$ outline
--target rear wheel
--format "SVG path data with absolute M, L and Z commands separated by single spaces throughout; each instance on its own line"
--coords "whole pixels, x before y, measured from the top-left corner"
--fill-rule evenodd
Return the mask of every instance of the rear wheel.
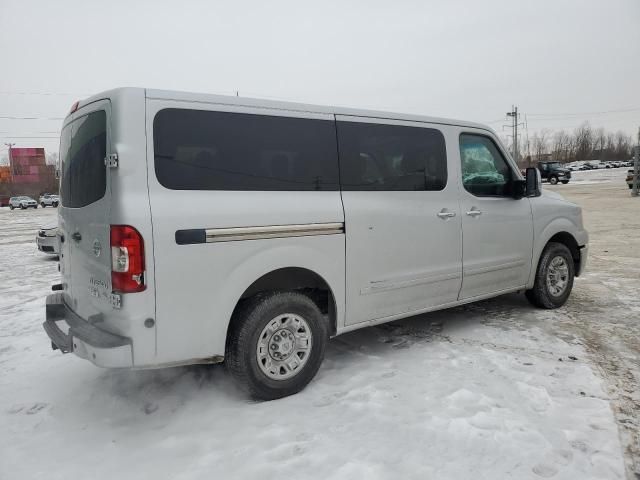
M 245 301 L 235 310 L 227 339 L 225 355 L 225 364 L 233 377 L 252 397 L 263 400 L 271 400 L 295 394 L 304 388 L 313 378 L 317 372 L 324 357 L 324 352 L 328 336 L 327 324 L 316 304 L 307 296 L 297 292 L 272 292 L 264 294 L 259 294 Z
M 535 282 L 533 288 L 525 292 L 527 299 L 535 306 L 540 308 L 551 309 L 558 308 L 565 304 L 571 292 L 574 279 L 574 264 L 572 255 L 568 248 L 563 244 L 554 242 L 549 242 L 541 254 L 536 273 Z
M 558 178 L 555 176 L 553 176 L 549 178 L 549 180 L 550 184 L 555 185 L 558 183 Z
M 562 183 L 564 184 L 568 184 L 569 182 L 569 180 L 563 180 Z
M 13 205 L 9 205 L 10 210 L 14 210 L 15 207 Z
M 46 206 L 44 202 L 41 202 L 42 209 L 43 208 L 47 207 Z
M 56 202 L 54 202 L 53 205 L 54 208 L 57 208 L 58 207 L 58 203 Z

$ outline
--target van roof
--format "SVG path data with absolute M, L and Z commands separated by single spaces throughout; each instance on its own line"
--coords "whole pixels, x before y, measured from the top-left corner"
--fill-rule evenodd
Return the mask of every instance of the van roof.
M 144 94 L 146 98 L 195 102 L 206 104 L 213 104 L 243 106 L 305 112 L 367 117 L 383 119 L 412 121 L 477 128 L 494 132 L 491 128 L 483 124 L 452 119 L 400 113 L 344 107 L 318 105 L 238 96 L 232 96 L 165 90 L 149 89 L 134 87 L 122 87 L 96 94 L 79 102 L 79 108 L 101 99 L 118 97 L 136 91 Z

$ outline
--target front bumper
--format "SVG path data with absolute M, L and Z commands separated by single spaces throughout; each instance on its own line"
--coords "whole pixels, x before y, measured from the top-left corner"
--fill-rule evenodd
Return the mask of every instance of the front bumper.
M 38 235 L 36 238 L 36 242 L 38 250 L 44 253 L 57 255 L 59 254 L 58 245 L 58 241 L 56 236 L 45 236 L 43 237 Z
M 133 367 L 133 355 L 132 342 L 130 338 L 120 336 L 99 328 L 95 324 L 102 320 L 100 315 L 93 316 L 86 320 L 77 315 L 65 302 L 63 293 L 59 292 L 46 296 L 46 319 L 43 325 L 45 331 L 51 340 L 53 349 L 60 349 L 62 353 L 72 352 L 82 358 L 89 360 L 97 366 L 114 368 Z M 58 324 L 62 324 L 62 329 Z

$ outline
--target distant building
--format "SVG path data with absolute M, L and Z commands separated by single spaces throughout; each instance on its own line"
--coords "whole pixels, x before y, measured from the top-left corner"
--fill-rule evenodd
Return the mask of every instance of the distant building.
M 9 158 L 10 165 L 7 167 L 0 167 L 0 195 L 7 195 L 11 196 L 20 195 L 28 195 L 36 198 L 42 193 L 57 193 L 58 189 L 55 166 L 46 164 L 44 148 L 11 148 Z

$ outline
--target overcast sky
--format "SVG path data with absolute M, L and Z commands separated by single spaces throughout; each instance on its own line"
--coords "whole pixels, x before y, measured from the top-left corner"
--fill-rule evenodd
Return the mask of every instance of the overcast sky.
M 572 129 L 586 119 L 594 126 L 635 134 L 640 124 L 640 0 L 614 0 L 354 1 L 136 1 L 58 1 L 0 0 L 0 116 L 64 117 L 74 100 L 116 86 L 135 86 L 203 92 L 251 96 L 424 114 L 485 122 L 501 133 L 505 113 L 515 103 L 527 117 L 530 135 L 539 127 Z M 11 141 L 20 146 L 42 146 L 57 152 L 57 138 L 16 138 L 57 135 L 61 120 L 0 120 L 0 144 Z M 7 152 L 1 144 L 0 157 Z

